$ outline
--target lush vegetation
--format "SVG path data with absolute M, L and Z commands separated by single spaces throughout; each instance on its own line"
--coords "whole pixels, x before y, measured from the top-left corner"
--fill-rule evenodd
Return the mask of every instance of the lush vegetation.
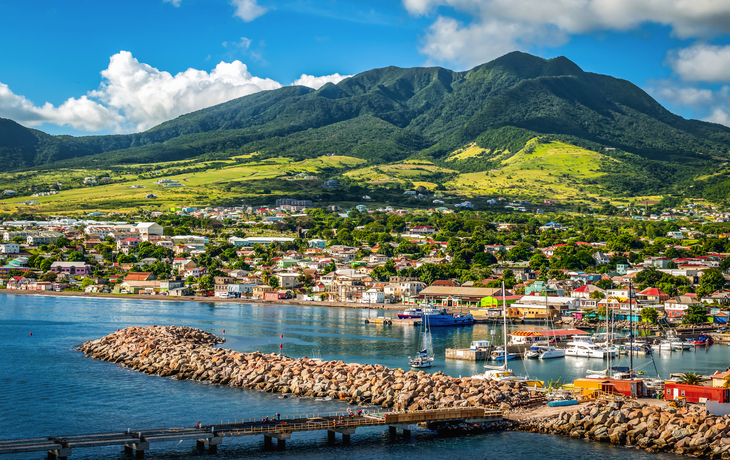
M 668 112 L 644 92 L 626 81 L 584 72 L 566 58 L 546 60 L 521 53 L 512 53 L 466 72 L 455 72 L 440 68 L 388 68 L 372 70 L 317 90 L 301 87 L 290 87 L 254 94 L 168 121 L 146 132 L 126 135 L 75 137 L 49 135 L 20 126 L 10 120 L 0 120 L 0 158 L 4 171 L 45 168 L 50 169 L 109 168 L 147 163 L 226 160 L 243 155 L 255 162 L 285 156 L 295 162 L 332 153 L 362 159 L 373 165 L 392 163 L 411 157 L 426 158 L 447 169 L 471 174 L 499 167 L 518 153 L 529 156 L 540 149 L 540 144 L 563 143 L 573 145 L 602 157 L 596 164 L 600 173 L 586 180 L 584 194 L 602 190 L 625 195 L 653 194 L 687 186 L 694 177 L 716 171 L 730 149 L 730 129 L 718 125 L 685 120 Z M 724 176 L 712 176 L 693 192 L 725 200 L 728 188 Z M 454 151 L 474 144 L 482 152 L 447 161 Z M 450 178 L 431 178 L 433 184 Z

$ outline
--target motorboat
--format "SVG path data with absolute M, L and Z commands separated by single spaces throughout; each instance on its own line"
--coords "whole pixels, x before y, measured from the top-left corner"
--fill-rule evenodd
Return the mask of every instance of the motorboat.
M 539 359 L 544 359 L 563 358 L 566 354 L 564 349 L 559 348 L 551 346 L 541 346 L 539 353 Z
M 486 371 L 482 374 L 475 375 L 470 378 L 475 379 L 482 379 L 491 380 L 499 382 L 515 382 L 522 383 L 528 386 L 539 387 L 543 387 L 544 381 L 530 378 L 526 376 L 521 376 L 515 375 L 513 371 L 508 369 L 492 369 Z
M 713 344 L 714 343 L 714 339 L 712 336 L 704 334 L 700 334 L 696 339 L 691 339 L 689 342 L 695 346 L 708 346 Z
M 525 352 L 525 358 L 532 359 L 544 359 L 561 358 L 565 357 L 565 350 L 560 348 L 555 347 L 542 343 L 544 344 L 537 344 L 533 345 L 530 349 Z
M 399 319 L 420 319 L 422 316 L 422 310 L 421 308 L 409 307 L 401 313 L 397 315 Z
M 505 361 L 505 351 L 503 347 L 497 347 L 491 354 L 490 359 L 493 361 Z M 512 360 L 517 357 L 517 353 L 511 353 L 507 352 L 506 360 Z
M 612 349 L 610 350 L 599 346 L 592 341 L 590 337 L 577 336 L 573 336 L 572 340 L 568 342 L 565 351 L 565 356 L 572 356 L 594 358 L 601 358 L 614 357 L 617 355 L 617 351 Z
M 414 358 L 409 358 L 409 363 L 410 367 L 415 368 L 428 368 L 432 366 L 434 359 L 433 357 L 428 356 L 428 353 L 426 349 L 420 351 Z
M 423 308 L 422 317 L 429 322 L 431 327 L 454 326 L 459 326 L 474 325 L 474 319 L 471 314 L 464 315 L 448 313 L 445 308 L 438 308 L 433 307 L 429 308 Z

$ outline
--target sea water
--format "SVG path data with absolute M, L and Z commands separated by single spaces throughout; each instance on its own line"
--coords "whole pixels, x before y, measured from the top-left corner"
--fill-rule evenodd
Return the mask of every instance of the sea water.
M 308 414 L 344 410 L 349 406 L 341 402 L 291 397 L 152 376 L 88 358 L 74 348 L 85 341 L 93 340 L 129 326 L 181 325 L 199 328 L 227 338 L 224 347 L 242 351 L 280 352 L 293 357 L 305 356 L 406 368 L 409 354 L 417 352 L 422 339 L 419 328 L 365 324 L 365 319 L 385 314 L 379 311 L 324 307 L 254 305 L 239 303 L 224 303 L 0 294 L 0 439 L 25 438 L 146 429 L 218 423 L 236 419 L 287 414 Z M 288 459 L 348 458 L 377 459 L 388 458 L 411 459 L 459 457 L 463 459 L 521 459 L 547 456 L 554 459 L 659 459 L 678 458 L 555 436 L 514 432 L 504 432 L 446 438 L 426 429 L 415 429 L 410 440 L 390 439 L 386 427 L 358 429 L 349 446 L 327 446 L 325 432 L 295 433 L 284 451 L 264 451 L 262 437 L 225 438 L 217 454 L 204 456 L 211 459 L 267 458 Z M 444 348 L 468 347 L 472 340 L 501 340 L 501 330 L 489 324 L 457 328 L 434 328 L 432 332 L 436 361 L 430 372 L 442 371 L 453 376 L 467 376 L 483 371 L 483 363 L 444 360 Z M 729 347 L 715 346 L 706 351 L 665 354 L 655 360 L 660 374 L 690 370 L 705 373 L 727 368 Z M 547 380 L 561 378 L 565 381 L 585 375 L 585 369 L 606 366 L 604 361 L 568 358 L 545 361 L 510 362 L 511 369 Z M 153 444 L 145 457 L 151 459 L 200 458 L 191 440 L 176 443 Z M 119 447 L 74 450 L 71 459 L 125 459 Z M 8 460 L 45 458 L 43 452 L 5 456 Z M 635 358 L 635 367 L 651 362 L 645 358 Z

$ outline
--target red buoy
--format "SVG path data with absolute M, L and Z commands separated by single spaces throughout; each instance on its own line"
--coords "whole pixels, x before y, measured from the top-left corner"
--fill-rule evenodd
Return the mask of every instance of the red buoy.
M 223 329 L 223 334 L 225 334 L 225 329 Z
M 32 332 L 28 335 L 32 336 Z

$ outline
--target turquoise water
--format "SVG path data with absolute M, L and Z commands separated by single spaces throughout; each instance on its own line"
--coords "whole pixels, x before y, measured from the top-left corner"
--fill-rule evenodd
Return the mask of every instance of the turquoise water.
M 418 329 L 393 326 L 365 325 L 364 320 L 383 312 L 320 307 L 266 306 L 226 303 L 206 303 L 79 298 L 0 294 L 0 439 L 194 425 L 199 420 L 205 424 L 241 418 L 345 410 L 346 404 L 301 398 L 280 399 L 274 395 L 150 376 L 87 358 L 72 348 L 79 344 L 132 325 L 183 325 L 200 328 L 227 337 L 224 347 L 244 351 L 277 352 L 281 342 L 284 354 L 401 367 L 407 366 L 407 355 L 416 352 L 420 341 Z M 553 458 L 585 459 L 674 458 L 545 435 L 507 432 L 455 438 L 441 437 L 427 430 L 417 429 L 410 441 L 389 439 L 386 428 L 358 429 L 349 447 L 326 447 L 324 433 L 295 434 L 284 452 L 264 452 L 261 438 L 226 438 L 218 454 L 205 456 L 212 459 L 265 458 L 314 458 L 349 456 L 366 459 L 388 457 L 404 459 L 445 458 L 456 454 L 465 459 L 497 458 L 522 459 L 548 453 Z M 444 360 L 445 347 L 467 347 L 472 340 L 493 338 L 489 326 L 477 325 L 472 327 L 433 329 L 433 340 L 438 364 L 432 370 L 456 376 L 472 374 L 481 370 L 481 364 Z M 714 346 L 707 352 L 667 355 L 656 360 L 661 374 L 689 369 L 704 373 L 727 368 L 729 347 Z M 512 362 L 512 369 L 545 379 L 583 377 L 586 368 L 603 366 L 603 362 L 568 358 L 564 360 Z M 191 441 L 153 445 L 146 458 L 198 458 Z M 123 458 L 119 447 L 75 450 L 71 458 L 92 459 Z M 9 459 L 39 459 L 45 456 L 37 453 L 5 457 Z M 501 331 L 496 331 L 495 338 L 501 341 Z

